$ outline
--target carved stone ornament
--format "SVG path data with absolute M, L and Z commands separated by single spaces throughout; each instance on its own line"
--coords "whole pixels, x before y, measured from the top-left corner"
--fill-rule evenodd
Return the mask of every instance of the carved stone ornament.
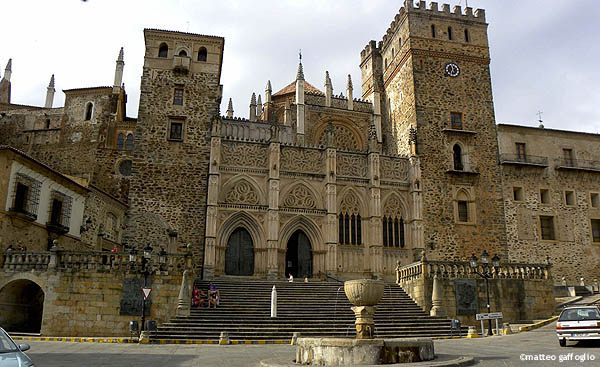
M 324 165 L 323 159 L 321 151 L 309 149 L 302 149 L 286 147 L 281 150 L 281 166 L 282 170 L 287 171 L 314 173 L 322 173 Z
M 284 201 L 283 206 L 287 207 L 316 209 L 316 201 L 309 189 L 303 185 L 298 185 L 290 191 Z
M 254 144 L 235 143 L 223 142 L 221 151 L 222 157 L 221 161 L 223 165 L 242 167 L 257 167 L 262 168 L 267 167 L 267 147 L 262 145 Z
M 356 196 L 352 192 L 348 192 L 343 199 L 340 204 L 340 210 L 342 213 L 355 214 L 359 214 L 360 212 L 360 205 L 358 200 Z
M 359 151 L 363 150 L 362 144 L 359 139 L 354 132 L 347 127 L 339 124 L 333 124 L 333 135 L 332 139 L 336 142 L 335 143 L 336 148 L 344 150 Z M 318 140 L 317 145 L 323 146 L 327 146 L 327 141 L 328 131 L 326 128 L 321 134 Z
M 407 159 L 400 158 L 382 157 L 381 160 L 381 171 L 383 179 L 389 179 L 405 181 L 408 180 L 409 167 L 409 163 Z
M 401 217 L 403 213 L 402 212 L 402 208 L 403 208 L 402 204 L 400 200 L 397 196 L 394 195 L 387 199 L 387 200 L 384 207 L 383 214 L 384 216 L 389 217 Z
M 337 174 L 338 176 L 357 177 L 364 178 L 367 174 L 367 163 L 365 157 L 362 155 L 351 154 L 345 153 L 338 153 L 336 162 Z
M 245 204 L 252 205 L 257 205 L 259 202 L 259 198 L 252 185 L 246 181 L 239 181 L 234 185 L 226 195 L 225 199 L 227 203 Z

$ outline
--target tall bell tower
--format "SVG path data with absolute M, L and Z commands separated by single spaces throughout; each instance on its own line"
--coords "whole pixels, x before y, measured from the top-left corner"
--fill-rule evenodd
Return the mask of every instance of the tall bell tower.
M 450 5 L 433 2 L 427 7 L 424 1 L 406 0 L 379 44 L 371 41 L 361 53 L 361 67 L 363 74 L 363 97 L 376 101 L 380 99 L 384 149 L 389 153 L 393 153 L 419 156 L 423 202 L 424 239 L 427 257 L 431 259 L 464 260 L 473 253 L 480 254 L 484 249 L 491 254 L 506 255 L 506 234 L 498 158 L 498 148 L 491 83 L 487 27 L 484 10 L 456 7 L 451 10 Z
M 170 252 L 185 251 L 186 244 L 191 244 L 196 255 L 200 256 L 204 243 L 206 203 L 210 148 L 211 122 L 218 117 L 222 91 L 220 83 L 224 42 L 224 38 L 187 33 L 150 29 L 144 29 L 144 35 L 146 48 L 141 83 L 140 103 L 134 143 L 134 151 L 129 199 L 130 208 L 125 242 L 138 247 L 143 247 L 148 243 L 157 250 L 161 247 Z M 201 264 L 203 260 L 196 258 L 195 262 Z

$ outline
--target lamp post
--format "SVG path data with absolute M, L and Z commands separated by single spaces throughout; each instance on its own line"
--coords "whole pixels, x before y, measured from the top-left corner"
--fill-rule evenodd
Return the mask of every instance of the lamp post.
M 487 306 L 486 304 L 488 315 L 490 312 L 490 300 L 488 279 L 493 277 L 493 273 L 490 272 L 489 261 L 489 254 L 484 250 L 481 255 L 481 262 L 483 265 L 483 272 L 481 272 L 477 269 L 479 264 L 478 263 L 478 258 L 473 253 L 469 260 L 470 261 L 470 265 L 474 273 L 480 276 L 485 279 L 486 292 L 487 298 Z M 492 265 L 494 269 L 499 266 L 500 259 L 496 253 L 492 259 Z M 488 319 L 489 324 L 488 331 L 488 336 L 492 336 L 492 324 L 491 319 Z

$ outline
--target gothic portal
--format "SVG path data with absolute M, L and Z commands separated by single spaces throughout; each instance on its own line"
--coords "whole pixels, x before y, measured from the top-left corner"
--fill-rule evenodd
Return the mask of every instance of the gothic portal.
M 304 277 L 311 278 L 313 272 L 312 261 L 313 263 L 312 254 L 312 247 L 309 239 L 303 231 L 297 230 L 290 238 L 287 244 L 286 259 L 286 269 L 285 273 L 293 275 L 295 277 Z
M 225 271 L 226 275 L 247 276 L 253 275 L 254 271 L 254 251 L 252 238 L 246 229 L 242 228 L 238 228 L 230 235 L 227 245 Z

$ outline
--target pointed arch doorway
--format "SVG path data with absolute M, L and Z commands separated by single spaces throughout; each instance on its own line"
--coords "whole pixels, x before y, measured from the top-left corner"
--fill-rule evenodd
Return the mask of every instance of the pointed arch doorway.
M 291 274 L 295 277 L 306 277 L 311 278 L 313 274 L 313 260 L 311 243 L 309 239 L 302 230 L 298 230 L 288 239 L 286 254 L 286 268 L 285 275 Z
M 228 242 L 226 252 L 225 275 L 243 276 L 251 276 L 254 272 L 254 250 L 252 238 L 248 231 L 244 228 L 240 227 L 235 230 L 230 236 Z

